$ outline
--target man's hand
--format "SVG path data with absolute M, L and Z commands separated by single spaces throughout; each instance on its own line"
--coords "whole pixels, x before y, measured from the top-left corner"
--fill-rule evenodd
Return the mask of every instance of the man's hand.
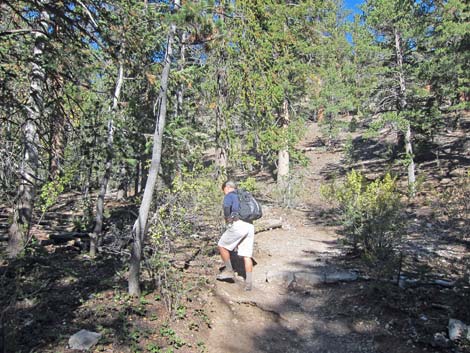
M 226 217 L 225 220 L 227 224 L 232 224 L 234 222 L 238 221 L 239 219 L 238 217 L 234 217 L 230 216 L 232 217 Z

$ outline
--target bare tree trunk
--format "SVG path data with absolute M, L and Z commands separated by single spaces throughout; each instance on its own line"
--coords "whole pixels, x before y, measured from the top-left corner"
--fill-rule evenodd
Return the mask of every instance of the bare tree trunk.
M 181 81 L 177 86 L 176 95 L 176 102 L 174 112 L 174 116 L 179 116 L 183 113 L 184 93 L 184 85 Z M 185 32 L 183 32 L 180 39 L 181 46 L 180 47 L 180 51 L 178 69 L 183 70 L 185 66 L 186 62 L 186 42 L 188 39 L 188 34 Z
M 228 142 L 226 136 L 224 136 L 224 132 L 227 128 L 226 124 L 227 104 L 228 87 L 227 86 L 227 70 L 226 66 L 227 62 L 227 53 L 222 45 L 221 50 L 220 61 L 217 66 L 217 105 L 215 109 L 216 116 L 215 147 L 215 163 L 217 170 L 217 176 L 223 175 L 226 173 L 228 165 L 228 153 L 227 148 Z M 219 21 L 224 21 L 226 17 L 221 16 Z
M 132 233 L 133 239 L 133 244 L 131 254 L 128 283 L 129 287 L 129 294 L 136 296 L 140 296 L 140 271 L 144 241 L 146 233 L 148 216 L 151 204 L 160 166 L 162 149 L 162 141 L 167 112 L 167 97 L 168 85 L 172 54 L 172 47 L 176 30 L 176 25 L 171 23 L 168 37 L 163 70 L 161 74 L 160 89 L 158 99 L 155 105 L 155 114 L 156 120 L 154 133 L 151 165 L 149 171 L 141 204 L 139 210 L 139 214 L 134 224 Z
M 134 191 L 133 196 L 136 196 L 140 191 L 141 166 L 141 161 L 139 160 L 136 165 L 135 168 L 135 172 L 134 187 Z
M 118 75 L 115 88 L 112 107 L 110 113 L 108 123 L 107 150 L 106 156 L 105 169 L 100 185 L 100 191 L 97 199 L 95 224 L 93 232 L 90 236 L 90 256 L 92 257 L 96 256 L 97 245 L 99 243 L 103 226 L 104 201 L 112 169 L 113 153 L 114 131 L 114 121 L 113 119 L 118 109 L 118 104 L 123 82 L 124 71 L 122 62 L 119 62 Z
M 395 41 L 395 45 L 397 61 L 399 80 L 399 101 L 398 103 L 399 111 L 402 112 L 406 109 L 407 105 L 407 98 L 406 83 L 403 70 L 403 52 L 401 44 L 401 38 L 400 34 L 396 28 L 394 31 Z M 416 179 L 415 172 L 415 166 L 413 153 L 412 140 L 412 133 L 409 121 L 406 126 L 405 137 L 404 139 L 406 156 L 408 160 L 408 183 L 411 197 L 415 197 L 415 183 Z
M 119 185 L 117 195 L 117 199 L 122 201 L 123 200 L 127 197 L 128 189 L 128 176 L 127 169 L 124 162 L 120 164 L 120 171 L 119 180 L 120 178 Z
M 415 187 L 416 180 L 415 171 L 415 165 L 413 156 L 412 141 L 412 134 L 410 124 L 408 123 L 406 128 L 405 137 L 405 149 L 407 157 L 409 158 L 408 163 L 408 183 L 410 191 L 410 195 L 414 198 L 416 192 Z
M 34 32 L 34 43 L 32 64 L 30 75 L 30 85 L 27 109 L 27 120 L 23 125 L 22 130 L 24 141 L 23 157 L 20 169 L 20 178 L 18 190 L 17 200 L 14 211 L 12 224 L 9 229 L 9 233 L 8 252 L 10 257 L 16 257 L 28 241 L 31 224 L 36 188 L 37 173 L 39 164 L 38 145 L 38 125 L 44 114 L 44 89 L 46 78 L 46 72 L 44 66 L 44 51 L 47 35 L 49 15 L 46 11 L 41 11 L 40 18 L 39 30 Z
M 279 150 L 278 157 L 278 164 L 277 183 L 279 187 L 283 188 L 287 186 L 288 179 L 289 173 L 289 163 L 290 165 L 289 156 L 289 152 L 287 139 L 286 137 L 285 145 Z M 284 98 L 283 106 L 283 110 L 282 112 L 283 116 L 281 119 L 282 123 L 282 127 L 287 134 L 287 130 L 289 123 L 290 119 L 289 114 L 288 100 Z
M 50 153 L 49 170 L 49 176 L 50 180 L 54 180 L 58 177 L 60 170 L 60 164 L 63 158 L 64 150 L 64 136 L 65 138 L 64 126 L 65 120 L 63 115 L 61 111 L 56 111 L 52 120 L 51 121 Z
M 218 95 L 217 99 L 216 116 L 216 124 L 215 141 L 216 145 L 215 156 L 215 162 L 217 169 L 217 174 L 222 175 L 226 172 L 228 164 L 228 158 L 223 136 L 223 130 L 226 129 L 224 117 L 224 111 L 226 107 L 225 90 L 226 75 L 225 68 L 219 68 L 217 75 L 217 82 L 218 86 L 217 91 Z
M 224 114 L 226 109 L 226 96 L 227 92 L 226 83 L 226 73 L 224 55 L 222 55 L 223 59 L 222 67 L 219 68 L 217 72 L 217 95 L 216 118 L 216 131 L 215 135 L 216 149 L 215 161 L 217 168 L 217 173 L 220 175 L 226 172 L 228 164 L 228 159 L 226 145 L 223 133 L 226 128 L 225 123 L 225 118 Z

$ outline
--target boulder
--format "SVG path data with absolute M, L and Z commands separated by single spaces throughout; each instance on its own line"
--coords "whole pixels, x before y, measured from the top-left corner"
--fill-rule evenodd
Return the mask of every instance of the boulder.
M 294 281 L 294 276 L 293 272 L 287 271 L 280 271 L 278 272 L 274 271 L 270 271 L 266 273 L 266 282 L 288 286 Z
M 461 339 L 462 338 L 467 338 L 470 336 L 469 327 L 462 322 L 462 321 L 454 319 L 449 319 L 448 327 L 449 337 L 452 341 Z
M 452 170 L 449 174 L 450 176 L 455 178 L 464 177 L 466 175 L 466 171 L 465 168 L 460 168 Z
M 68 343 L 70 348 L 76 350 L 87 350 L 94 346 L 98 342 L 101 337 L 101 334 L 85 330 L 81 330 L 70 337 Z
M 307 272 L 298 272 L 294 274 L 296 284 L 300 286 L 312 286 L 320 284 L 325 282 L 325 277 L 326 276 L 315 273 Z

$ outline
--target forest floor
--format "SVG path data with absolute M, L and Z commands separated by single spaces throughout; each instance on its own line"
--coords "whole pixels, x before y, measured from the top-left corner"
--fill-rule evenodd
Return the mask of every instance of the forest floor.
M 433 211 L 438 196 L 450 189 L 470 166 L 470 159 L 467 151 L 469 127 L 467 118 L 456 131 L 447 132 L 435 141 L 442 146 L 440 159 L 421 160 L 418 174 L 427 176 L 415 202 L 408 202 L 406 211 L 407 233 L 403 243 L 403 272 L 409 280 L 405 286 L 398 286 L 387 278 L 372 281 L 369 270 L 343 243 L 335 212 L 320 196 L 320 185 L 342 175 L 353 165 L 371 179 L 383 170 L 399 170 L 403 166 L 386 164 L 387 146 L 356 133 L 353 140 L 355 154 L 347 160 L 345 148 L 328 148 L 323 145 L 318 124 L 311 123 L 301 146 L 311 164 L 304 171 L 298 170 L 297 203 L 287 210 L 265 201 L 263 222 L 278 219 L 283 227 L 260 232 L 255 237 L 254 289 L 250 292 L 243 291 L 243 277 L 238 277 L 234 283 L 218 282 L 215 277 L 221 263 L 215 248 L 219 233 L 212 228 L 171 249 L 171 266 L 159 264 L 158 278 L 145 275 L 144 294 L 139 300 L 126 295 L 126 253 L 108 253 L 91 260 L 81 246 L 80 235 L 59 245 L 50 242 L 50 234 L 73 234 L 78 213 L 74 195 L 68 195 L 61 206 L 47 213 L 33 230 L 37 239 L 27 256 L 13 262 L 2 261 L 0 268 L 1 329 L 0 346 L 8 353 L 39 352 L 72 353 L 67 347 L 68 337 L 83 328 L 103 334 L 94 352 L 208 353 L 309 352 L 315 353 L 338 352 L 467 352 L 469 346 L 447 340 L 448 318 L 456 318 L 470 325 L 470 291 L 463 271 L 470 247 L 466 235 L 468 224 Z M 132 222 L 135 204 L 115 201 L 111 197 L 106 204 L 110 210 L 108 229 L 123 229 Z M 1 210 L 0 224 L 3 228 L 9 210 Z M 238 258 L 234 255 L 234 266 L 244 275 Z M 262 187 L 267 190 L 275 184 L 268 180 Z M 444 280 L 443 285 L 436 284 L 435 280 Z

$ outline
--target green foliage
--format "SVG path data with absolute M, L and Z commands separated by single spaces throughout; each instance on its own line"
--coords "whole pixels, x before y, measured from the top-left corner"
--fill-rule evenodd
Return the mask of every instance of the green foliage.
M 201 167 L 189 171 L 184 169 L 174 180 L 170 189 L 161 190 L 158 195 L 158 206 L 150 222 L 148 234 L 150 239 L 148 259 L 146 267 L 159 289 L 162 299 L 170 313 L 180 316 L 184 314 L 184 306 L 180 303 L 185 292 L 181 278 L 181 271 L 172 266 L 171 262 L 174 256 L 173 250 L 176 244 L 193 241 L 190 236 L 199 230 L 199 224 L 215 224 L 220 214 L 220 202 L 222 195 L 220 188 L 221 182 L 212 180 L 213 169 L 205 169 Z
M 168 339 L 168 343 L 176 349 L 180 349 L 181 348 L 187 344 L 182 338 L 178 336 L 174 330 L 170 327 L 168 323 L 165 323 L 160 329 L 160 335 Z
M 41 189 L 40 194 L 41 212 L 45 213 L 50 206 L 54 205 L 57 201 L 59 196 L 64 192 L 65 188 L 69 185 L 73 178 L 76 172 L 76 169 L 68 169 L 63 175 L 59 175 L 53 180 L 49 182 L 44 184 Z
M 256 179 L 253 177 L 249 177 L 242 181 L 239 181 L 238 184 L 238 188 L 244 189 L 250 192 L 254 192 L 257 190 Z
M 344 157 L 347 163 L 350 164 L 354 162 L 354 146 L 353 139 L 351 135 L 348 135 L 346 141 L 344 145 Z
M 365 259 L 371 263 L 382 262 L 388 263 L 397 260 L 394 256 L 402 237 L 405 224 L 401 196 L 397 189 L 396 180 L 388 174 L 383 178 L 368 183 L 360 172 L 353 170 L 347 176 L 343 183 L 335 183 L 321 187 L 323 196 L 337 204 L 341 213 L 341 219 L 347 242 L 355 248 L 362 250 Z
M 162 351 L 160 347 L 157 344 L 153 343 L 149 343 L 148 345 L 147 343 L 146 350 L 150 353 L 162 353 Z
M 171 240 L 177 237 L 182 237 L 189 236 L 195 229 L 196 223 L 202 220 L 211 222 L 217 217 L 220 211 L 219 199 L 221 194 L 220 187 L 220 183 L 212 179 L 213 170 L 200 167 L 196 167 L 191 171 L 184 169 L 181 172 L 172 182 L 172 187 L 161 191 L 159 195 L 158 208 L 153 218 L 149 233 L 157 243 L 164 239 Z

